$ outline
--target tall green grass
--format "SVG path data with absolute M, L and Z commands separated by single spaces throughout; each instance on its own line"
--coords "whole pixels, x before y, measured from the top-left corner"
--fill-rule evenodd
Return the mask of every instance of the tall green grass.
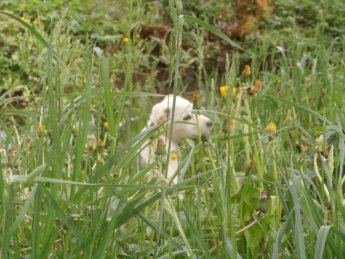
M 157 101 L 159 94 L 143 92 L 134 81 L 135 53 L 142 51 L 141 43 L 131 39 L 121 53 L 125 78 L 122 85 L 115 88 L 111 80 L 112 62 L 103 50 L 88 43 L 78 47 L 64 37 L 63 27 L 56 26 L 47 36 L 13 14 L 1 13 L 19 22 L 32 34 L 28 40 L 42 43 L 41 51 L 45 58 L 40 65 L 46 73 L 44 80 L 46 87 L 37 95 L 32 97 L 28 111 L 5 109 L 0 112 L 2 123 L 0 127 L 2 149 L 0 153 L 1 241 L 2 258 L 86 257 L 91 258 L 138 257 L 157 257 L 274 258 L 289 257 L 308 258 L 343 258 L 345 239 L 343 194 L 345 149 L 343 87 L 345 38 L 340 37 L 330 42 L 319 33 L 314 39 L 300 38 L 300 32 L 291 32 L 289 39 L 277 31 L 263 34 L 253 48 L 241 52 L 241 47 L 210 25 L 192 16 L 182 16 L 183 8 L 180 1 L 170 1 L 170 12 L 174 27 L 171 39 L 170 73 L 169 84 L 174 94 L 184 94 L 183 82 L 180 76 L 181 56 L 186 54 L 181 46 L 188 26 L 198 26 L 198 30 L 207 30 L 227 41 L 234 48 L 227 58 L 224 76 L 214 71 L 199 72 L 197 81 L 211 84 L 198 86 L 207 98 L 201 111 L 214 120 L 214 127 L 207 140 L 187 140 L 181 144 L 182 154 L 180 172 L 185 178 L 174 187 L 149 176 L 153 169 L 165 174 L 167 157 L 163 155 L 149 165 L 139 163 L 138 153 L 145 142 L 157 138 L 164 129 L 159 126 L 143 131 L 152 103 Z M 131 0 L 128 4 L 129 26 L 123 30 L 128 35 L 142 7 Z M 241 54 L 251 59 L 252 73 L 249 77 L 242 77 Z M 254 96 L 246 96 L 247 90 L 258 78 L 262 83 L 262 88 Z M 218 91 L 221 81 L 229 86 L 226 99 L 220 96 Z M 201 59 L 207 55 L 200 45 L 201 39 L 196 45 Z M 277 125 L 276 132 L 269 132 L 266 128 L 271 121 Z M 24 118 L 25 124 L 17 125 L 14 115 Z M 73 86 L 70 92 L 63 92 L 67 83 Z M 239 90 L 232 96 L 232 90 L 236 86 Z M 140 119 L 132 121 L 137 114 Z

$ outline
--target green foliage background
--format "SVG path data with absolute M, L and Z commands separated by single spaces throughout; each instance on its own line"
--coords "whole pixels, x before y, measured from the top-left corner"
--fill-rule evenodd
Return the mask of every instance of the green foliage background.
M 235 41 L 243 50 L 230 46 L 219 38 L 213 39 L 208 32 L 216 29 L 211 25 L 218 20 L 231 24 L 235 15 L 230 1 L 187 1 L 182 5 L 180 1 L 55 1 L 1 1 L 0 30 L 0 200 L 1 215 L 0 232 L 2 258 L 44 258 L 48 257 L 69 258 L 160 257 L 271 258 L 342 258 L 345 253 L 345 210 L 343 198 L 345 146 L 344 87 L 345 64 L 344 1 L 274 1 L 274 13 L 260 22 L 259 31 Z M 149 176 L 152 170 L 164 172 L 166 156 L 161 156 L 150 165 L 141 165 L 137 154 L 146 140 L 156 140 L 163 128 L 159 126 L 142 132 L 152 106 L 161 94 L 167 92 L 189 97 L 196 88 L 201 91 L 200 110 L 213 119 L 214 126 L 208 140 L 187 140 L 181 143 L 182 155 L 180 173 L 185 175 L 184 180 L 173 186 Z M 135 36 L 136 28 L 142 24 L 165 25 L 172 29 L 167 41 L 157 38 L 145 40 Z M 246 95 L 258 79 L 262 88 L 252 96 Z M 227 99 L 220 96 L 218 88 L 223 85 L 228 85 Z M 251 76 L 241 74 L 245 65 L 251 65 Z M 267 127 L 273 123 L 277 129 L 270 132 Z M 203 23 L 190 17 L 198 17 Z

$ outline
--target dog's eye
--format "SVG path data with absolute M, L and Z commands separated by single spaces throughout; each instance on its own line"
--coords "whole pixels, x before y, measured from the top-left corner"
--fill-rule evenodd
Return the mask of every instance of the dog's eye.
M 184 116 L 183 119 L 185 121 L 192 119 L 192 115 L 188 114 Z

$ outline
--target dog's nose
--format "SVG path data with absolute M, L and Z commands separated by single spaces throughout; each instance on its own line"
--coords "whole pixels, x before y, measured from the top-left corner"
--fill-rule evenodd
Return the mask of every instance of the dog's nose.
M 212 127 L 213 124 L 212 121 L 207 121 L 206 126 L 208 127 Z

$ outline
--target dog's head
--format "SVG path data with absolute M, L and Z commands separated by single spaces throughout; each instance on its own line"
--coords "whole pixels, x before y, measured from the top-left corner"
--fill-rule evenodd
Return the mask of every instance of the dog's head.
M 189 101 L 181 97 L 176 96 L 174 117 L 172 135 L 172 141 L 177 143 L 184 139 L 189 138 L 195 138 L 201 135 L 206 135 L 210 130 L 212 126 L 212 121 L 207 117 L 203 115 L 199 114 L 193 110 L 193 104 Z M 173 113 L 173 103 L 174 95 L 168 95 L 159 103 L 153 106 L 148 127 L 149 126 L 152 126 L 165 121 L 170 120 Z

